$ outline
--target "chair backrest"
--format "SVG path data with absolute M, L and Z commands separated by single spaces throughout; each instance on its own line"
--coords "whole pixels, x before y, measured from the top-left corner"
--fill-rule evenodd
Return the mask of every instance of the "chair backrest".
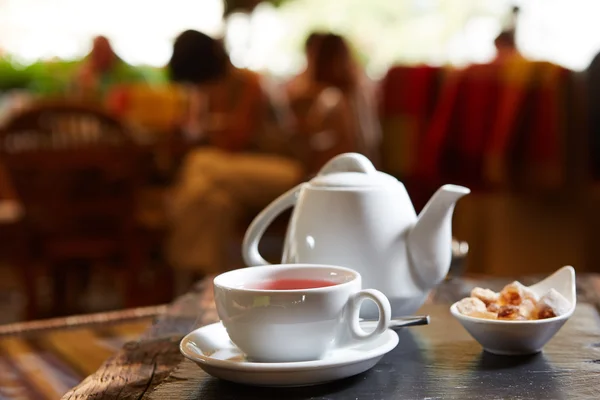
M 128 133 L 126 127 L 116 118 L 96 107 L 80 103 L 68 101 L 46 101 L 33 104 L 8 120 L 0 132 L 0 150 L 4 153 L 18 153 L 23 151 L 27 152 L 36 149 L 43 149 L 52 150 L 85 147 L 96 144 L 117 144 L 129 141 L 131 137 Z
M 14 117 L 0 132 L 0 154 L 25 211 L 25 218 L 31 229 L 39 236 L 95 236 L 126 235 L 132 232 L 136 190 L 140 180 L 139 153 L 123 126 L 116 120 L 107 115 L 83 106 L 71 106 L 64 104 L 52 104 L 47 107 L 38 105 Z

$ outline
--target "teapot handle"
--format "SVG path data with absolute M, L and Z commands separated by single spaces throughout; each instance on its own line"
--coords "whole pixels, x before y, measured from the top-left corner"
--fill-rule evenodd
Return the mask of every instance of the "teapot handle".
M 245 234 L 242 247 L 242 255 L 247 266 L 269 265 L 270 263 L 263 258 L 260 254 L 258 248 L 260 240 L 268 227 L 277 216 L 287 209 L 295 205 L 300 191 L 304 184 L 302 183 L 291 189 L 276 199 L 257 215 L 250 225 Z

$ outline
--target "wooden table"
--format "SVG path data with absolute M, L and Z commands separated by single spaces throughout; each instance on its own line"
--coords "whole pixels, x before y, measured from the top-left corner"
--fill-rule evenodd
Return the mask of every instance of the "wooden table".
M 148 307 L 26 322 L 0 325 L 0 399 L 53 400 L 59 398 L 71 388 L 98 369 L 106 359 L 119 351 L 125 343 L 136 340 L 151 326 L 154 318 L 166 310 L 166 305 Z
M 481 348 L 448 313 L 448 304 L 464 296 L 476 285 L 500 289 L 507 279 L 464 279 L 447 281 L 438 288 L 421 311 L 432 316 L 432 325 L 399 331 L 400 344 L 372 369 L 358 376 L 329 384 L 312 387 L 281 389 L 250 387 L 221 381 L 207 375 L 194 364 L 180 356 L 178 345 L 182 336 L 195 328 L 218 320 L 212 301 L 211 279 L 203 280 L 189 293 L 178 299 L 138 341 L 128 343 L 117 355 L 107 360 L 101 368 L 65 395 L 63 399 L 337 399 L 395 399 L 399 398 L 476 399 L 480 398 L 559 399 L 585 399 L 600 398 L 600 318 L 600 275 L 578 276 L 578 306 L 575 314 L 542 353 L 527 357 L 500 357 L 482 352 Z M 538 281 L 537 277 L 519 279 L 526 284 Z
M 8 172 L 3 164 L 0 162 L 0 224 L 11 224 L 18 221 L 23 216 L 23 210 L 9 176 Z

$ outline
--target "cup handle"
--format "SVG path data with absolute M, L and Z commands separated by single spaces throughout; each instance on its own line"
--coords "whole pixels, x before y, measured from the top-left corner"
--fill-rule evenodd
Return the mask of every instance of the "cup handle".
M 351 298 L 350 309 L 350 319 L 349 317 L 350 330 L 354 338 L 360 340 L 365 340 L 381 334 L 386 331 L 390 323 L 391 317 L 391 306 L 387 297 L 380 291 L 373 289 L 365 289 L 357 293 Z M 360 325 L 360 310 L 362 301 L 369 299 L 375 302 L 379 311 L 379 317 L 376 328 L 371 332 L 365 332 Z
M 242 255 L 247 266 L 269 265 L 270 263 L 261 256 L 258 249 L 259 242 L 267 228 L 278 215 L 288 208 L 293 207 L 296 203 L 299 191 L 305 184 L 300 184 L 277 198 L 261 212 L 255 218 L 250 225 L 245 234 L 242 246 Z

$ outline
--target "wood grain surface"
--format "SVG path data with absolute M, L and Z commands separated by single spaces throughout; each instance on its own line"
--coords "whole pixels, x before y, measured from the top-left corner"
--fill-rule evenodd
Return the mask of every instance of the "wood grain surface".
M 50 320 L 48 328 L 40 329 L 44 321 L 36 321 L 36 324 L 15 324 L 12 329 L 4 329 L 10 334 L 0 335 L 0 400 L 56 400 L 104 364 L 106 359 L 119 352 L 125 344 L 138 339 L 152 324 L 154 318 L 140 316 L 134 319 L 129 314 L 126 319 L 111 320 L 104 317 L 100 323 L 91 323 L 86 317 L 81 325 L 77 319 L 73 325 L 70 319 L 64 319 L 61 327 L 58 319 Z M 33 329 L 25 331 L 28 327 Z M 107 313 L 108 318 L 112 313 Z
M 195 328 L 218 320 L 213 304 L 212 291 L 212 279 L 208 279 L 198 283 L 191 292 L 178 298 L 147 332 L 136 342 L 128 343 L 121 352 L 107 360 L 101 368 L 63 396 L 62 399 L 141 399 L 169 376 L 172 371 L 183 361 L 183 357 L 179 351 L 179 342 L 183 336 Z
M 507 283 L 507 279 L 470 278 L 445 281 L 432 295 L 429 303 L 421 311 L 431 313 L 432 325 L 402 331 L 400 345 L 371 370 L 356 377 L 323 386 L 298 389 L 263 389 L 227 383 L 207 376 L 194 364 L 184 360 L 178 350 L 178 340 L 193 329 L 218 320 L 212 301 L 212 281 L 210 277 L 201 282 L 189 293 L 175 301 L 166 312 L 138 342 L 128 344 L 119 354 L 109 360 L 95 373 L 65 395 L 63 399 L 255 399 L 261 398 L 322 399 L 441 398 L 445 399 L 498 398 L 584 399 L 600 398 L 600 382 L 596 383 L 600 367 L 600 325 L 597 311 L 600 304 L 600 277 L 596 275 L 579 275 L 578 280 L 578 308 L 576 313 L 540 355 L 523 358 L 508 358 L 495 356 L 482 352 L 480 347 L 448 313 L 448 304 L 464 296 L 475 286 L 498 288 Z M 537 281 L 539 277 L 520 278 L 525 285 Z

